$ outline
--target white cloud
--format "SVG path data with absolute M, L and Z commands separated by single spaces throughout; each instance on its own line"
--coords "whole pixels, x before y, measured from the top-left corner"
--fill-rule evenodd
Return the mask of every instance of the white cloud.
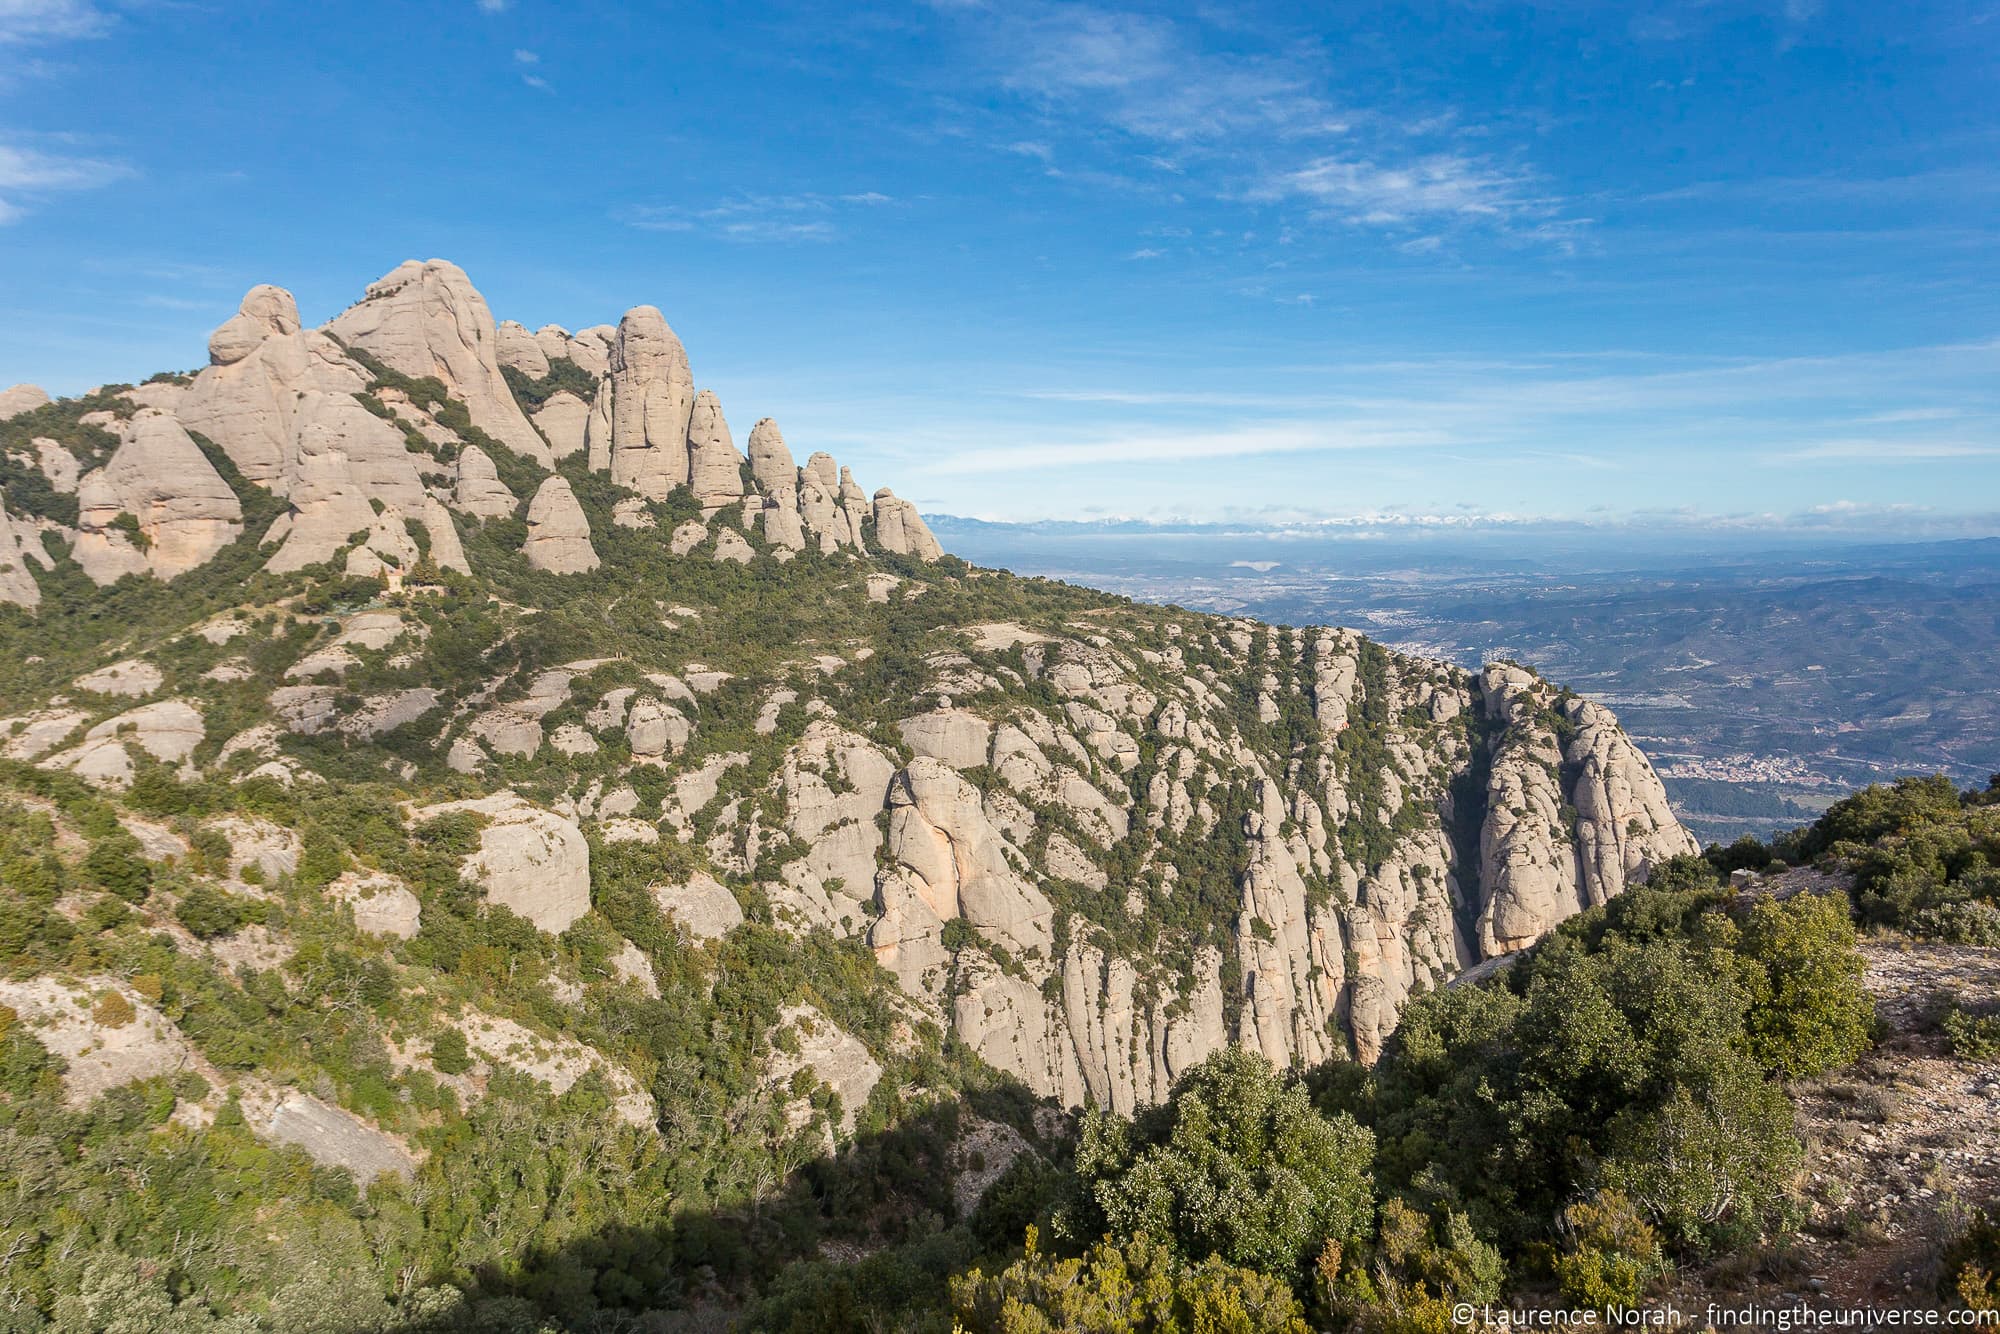
M 1372 108 L 1344 106 L 1334 99 L 1334 67 L 1314 38 L 1244 51 L 1230 23 L 1216 14 L 1183 20 L 1061 0 L 1018 0 L 1011 4 L 957 10 L 993 83 L 1029 103 L 1028 136 L 993 136 L 1002 151 L 1040 160 L 1054 176 L 1082 187 L 1198 191 L 1235 203 L 1308 205 L 1314 220 L 1389 231 L 1444 225 L 1572 250 L 1584 222 L 1562 219 L 1567 205 L 1495 143 L 1491 126 L 1471 125 L 1453 108 L 1427 104 Z M 1442 239 L 1422 238 L 1405 252 L 1419 257 L 1443 250 Z M 1141 180 L 1124 174 L 1136 163 L 1151 169 Z M 1279 244 L 1296 239 L 1296 229 L 1280 228 Z M 1137 151 L 1118 137 L 1147 141 Z
M 506 11 L 510 6 L 512 0 L 476 0 L 476 6 L 480 12 L 490 15 L 495 15 Z
M 0 188 L 34 190 L 63 190 L 91 188 L 129 174 L 129 169 L 114 163 L 90 159 L 64 157 L 0 143 Z
M 0 223 L 15 221 L 24 214 L 24 209 L 16 200 L 23 195 L 31 199 L 38 196 L 98 188 L 133 174 L 131 169 L 119 163 L 96 159 L 64 156 L 0 142 L 0 193 Z
M 833 195 L 813 193 L 739 196 L 702 209 L 692 209 L 682 206 L 638 206 L 617 215 L 627 226 L 648 231 L 703 233 L 727 240 L 750 243 L 828 242 L 841 235 L 835 219 L 840 213 L 857 208 L 872 208 L 895 203 L 894 198 L 873 190 Z
M 1171 141 L 1208 139 L 1252 128 L 1338 130 L 1344 123 L 1332 106 L 1311 91 L 1312 70 L 1290 57 L 1204 53 L 1171 19 L 1076 4 L 1014 5 L 1000 11 L 997 51 L 1004 65 L 1000 80 L 1006 86 L 1047 103 L 1057 103 L 1098 114 L 1129 133 Z
M 539 63 L 540 58 L 537 52 L 530 50 L 516 48 L 513 53 L 513 58 L 516 63 L 524 65 L 534 65 Z
M 2000 456 L 2000 443 L 1965 439 L 1932 439 L 1928 440 L 1878 439 L 1864 437 L 1826 440 L 1778 453 L 1774 458 L 1784 462 L 1809 462 L 1924 463 Z
M 1946 407 L 1924 407 L 1881 411 L 1856 419 L 1860 424 L 1886 425 L 1947 420 L 1955 419 L 1964 415 L 1961 409 Z
M 1448 434 L 1433 430 L 1362 422 L 1271 422 L 1231 429 L 1143 431 L 1092 439 L 972 448 L 952 453 L 918 465 L 921 472 L 937 475 L 976 474 L 1113 464 L 1189 461 L 1291 453 L 1402 449 L 1445 446 L 1457 442 Z
M 1436 154 L 1398 165 L 1384 165 L 1372 160 L 1326 156 L 1270 178 L 1252 194 L 1265 199 L 1302 198 L 1345 222 L 1372 225 L 1396 225 L 1427 219 L 1502 221 L 1530 211 L 1546 210 L 1549 205 L 1526 194 L 1527 177 L 1504 171 L 1480 160 L 1456 154 Z
M 100 35 L 111 24 L 111 17 L 88 0 L 0 0 L 0 46 L 77 39 Z

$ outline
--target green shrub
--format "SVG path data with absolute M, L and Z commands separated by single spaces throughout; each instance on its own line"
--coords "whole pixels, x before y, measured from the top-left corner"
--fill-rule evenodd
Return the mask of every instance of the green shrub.
M 1303 1311 L 1291 1290 L 1280 1280 L 1252 1269 L 1233 1266 L 1217 1255 L 1190 1263 L 1166 1246 L 1141 1236 L 1121 1246 L 1106 1240 L 1078 1259 L 1056 1259 L 1041 1253 L 1031 1228 L 1023 1258 L 992 1276 L 977 1268 L 951 1281 L 951 1304 L 964 1334 L 1179 1334 L 1183 1331 L 1226 1331 L 1230 1334 L 1309 1334 Z
M 231 934 L 248 923 L 266 921 L 268 911 L 262 902 L 238 897 L 204 884 L 196 884 L 182 893 L 175 909 L 176 918 L 197 938 L 205 940 Z
M 197 831 L 190 840 L 194 869 L 204 874 L 223 875 L 227 873 L 233 856 L 233 849 L 229 839 L 221 830 L 208 826 Z
M 432 1041 L 430 1054 L 433 1066 L 442 1074 L 450 1076 L 461 1075 L 471 1070 L 475 1064 L 466 1039 L 462 1031 L 455 1027 L 447 1027 Z
M 1563 1213 L 1559 1230 L 1562 1246 L 1552 1265 L 1560 1290 L 1568 1301 L 1607 1313 L 1636 1307 L 1653 1281 L 1667 1272 L 1668 1267 L 1657 1234 L 1625 1195 L 1608 1190 L 1569 1205 Z
M 82 862 L 81 871 L 88 882 L 131 903 L 141 902 L 148 896 L 153 880 L 153 870 L 143 857 L 137 839 L 121 828 L 95 840 Z
M 119 991 L 108 989 L 101 993 L 91 1010 L 91 1017 L 96 1024 L 104 1028 L 117 1029 L 132 1023 L 137 1017 L 136 1010 L 130 1001 Z
M 1464 1213 L 1446 1208 L 1434 1219 L 1399 1198 L 1392 1198 L 1382 1208 L 1371 1268 L 1372 1279 L 1385 1290 L 1394 1290 L 1407 1297 L 1421 1291 L 1436 1297 L 1484 1303 L 1500 1299 L 1506 1277 L 1506 1265 L 1497 1248 L 1479 1237 Z
M 2000 1014 L 1974 1014 L 1954 1000 L 1941 1018 L 1940 1026 L 1947 1049 L 1955 1058 L 1968 1061 L 1987 1062 L 2000 1060 Z
M 1974 1213 L 1962 1230 L 1948 1241 L 1940 1258 L 1938 1296 L 1947 1301 L 1955 1300 L 1971 1310 L 1983 1312 L 2000 1312 L 2000 1208 L 1990 1206 Z
M 1325 1239 L 1352 1240 L 1361 1237 L 1371 1214 L 1373 1136 L 1346 1115 L 1321 1116 L 1300 1086 L 1287 1083 L 1261 1055 L 1233 1045 L 1219 1051 L 1181 1077 L 1166 1102 L 1129 1122 L 1094 1113 L 1085 1118 L 1076 1169 L 1088 1198 L 1064 1225 L 1073 1237 L 1096 1235 L 1100 1228 L 1121 1237 L 1153 1236 L 1188 1258 L 1213 1255 L 1295 1282 Z
M 1620 1116 L 1609 1132 L 1610 1157 L 1601 1171 L 1604 1184 L 1626 1195 L 1663 1229 L 1667 1241 L 1686 1254 L 1705 1255 L 1751 1243 L 1785 1222 L 1787 1191 L 1802 1161 L 1803 1149 L 1793 1130 L 1794 1108 L 1784 1093 L 1746 1063 L 1720 1069 L 1698 1085 L 1677 1087 L 1658 1110 L 1634 1109 Z
M 1755 967 L 1749 970 L 1751 1003 L 1744 1019 L 1751 1052 L 1764 1067 L 1791 1079 L 1813 1075 L 1850 1063 L 1869 1045 L 1875 1007 L 1863 983 L 1865 973 L 1846 899 L 1800 893 L 1784 900 L 1762 899 L 1753 904 L 1744 923 L 1739 950 Z

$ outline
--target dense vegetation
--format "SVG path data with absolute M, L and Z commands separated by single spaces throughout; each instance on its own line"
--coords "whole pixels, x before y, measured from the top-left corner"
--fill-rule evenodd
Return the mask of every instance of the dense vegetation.
M 1867 787 L 1834 804 L 1813 824 L 1784 835 L 1769 845 L 1747 836 L 1726 848 L 1710 849 L 1709 860 L 1724 870 L 1819 864 L 1840 871 L 1850 883 L 1856 915 L 1864 924 L 1894 928 L 1918 936 L 1962 944 L 2000 946 L 2000 774 L 1984 790 L 1959 791 L 1944 775 L 1932 775 Z
M 720 942 L 695 943 L 660 917 L 644 886 L 687 871 L 681 845 L 596 847 L 590 915 L 557 939 L 479 901 L 456 876 L 478 817 L 407 822 L 400 788 L 360 775 L 339 787 L 142 780 L 123 802 L 189 837 L 184 859 L 149 859 L 111 801 L 72 778 L 14 764 L 0 774 L 0 937 L 9 976 L 117 977 L 181 1029 L 216 1070 L 304 1087 L 405 1137 L 422 1155 L 411 1179 L 379 1178 L 370 1188 L 250 1132 L 243 1111 L 193 1072 L 142 1080 L 76 1108 L 63 1098 L 61 1064 L 10 1011 L 0 1010 L 0 1187 L 6 1191 L 7 1327 L 229 1329 L 617 1328 L 634 1313 L 727 1303 L 753 1328 L 982 1330 L 1437 1328 L 1448 1303 L 1538 1286 L 1593 1306 L 1632 1304 L 1667 1268 L 1780 1237 L 1793 1225 L 1800 1150 L 1783 1081 L 1840 1067 L 1865 1047 L 1871 1028 L 1847 902 L 1818 894 L 1737 899 L 1720 882 L 1732 862 L 1770 863 L 1775 850 L 1740 847 L 1671 863 L 1606 907 L 1578 916 L 1491 981 L 1416 998 L 1379 1066 L 1280 1072 L 1243 1050 L 1219 1053 L 1133 1122 L 1089 1112 L 1073 1142 L 1048 1136 L 1025 1093 L 996 1080 L 933 1028 L 905 1036 L 895 987 L 854 943 L 772 929 L 752 883 L 735 885 L 751 921 Z M 1858 794 L 1776 851 L 1854 865 L 1857 915 L 1911 923 L 1942 903 L 1985 901 L 1993 798 L 1916 782 Z M 606 1115 L 612 1091 L 588 1076 L 559 1098 L 521 1077 L 497 1077 L 475 1102 L 452 1083 L 473 1061 L 446 1016 L 465 1005 L 592 1046 L 646 1072 L 659 1117 L 650 1134 Z M 836 1099 L 819 1098 L 814 1122 L 791 1128 L 757 1092 L 767 1035 L 791 1002 L 808 1001 L 887 1060 L 889 1074 L 847 1134 Z M 314 910 L 324 886 L 349 869 L 393 871 L 423 895 L 424 927 L 408 942 L 382 942 Z M 966 1114 L 1011 1122 L 1031 1145 L 970 1217 L 959 1216 L 943 1166 Z M 301 831 L 299 866 L 246 897 L 210 883 L 235 857 L 211 821 L 227 813 Z M 228 965 L 201 945 L 268 928 L 292 932 L 299 946 L 284 963 Z M 614 977 L 606 958 L 621 937 L 644 950 L 666 998 L 650 1001 Z M 134 1022 L 124 990 L 103 991 L 102 1023 Z M 1979 1255 L 1971 1250 L 1953 1281 L 1979 1292 Z M 557 1004 L 552 987 L 580 979 L 581 1004 Z M 856 1248 L 857 1263 L 819 1258 L 828 1246 Z

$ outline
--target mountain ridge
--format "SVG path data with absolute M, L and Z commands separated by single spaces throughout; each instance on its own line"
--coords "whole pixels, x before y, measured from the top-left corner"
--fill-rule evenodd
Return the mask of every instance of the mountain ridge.
M 1041 1096 L 1132 1111 L 1221 1045 L 1247 1044 L 1282 1065 L 1378 1054 L 1406 998 L 1526 943 L 1695 845 L 1669 812 L 1658 777 L 1609 712 L 1508 663 L 1473 672 L 1387 652 L 1349 631 L 1271 627 L 1154 608 L 967 567 L 944 553 L 915 509 L 885 487 L 869 496 L 829 454 L 796 463 L 775 422 L 759 420 L 740 452 L 714 394 L 696 389 L 685 349 L 656 307 L 577 332 L 499 323 L 456 265 L 408 260 L 319 330 L 303 328 L 288 292 L 260 285 L 210 340 L 208 368 L 54 404 L 8 390 L 0 595 L 21 608 L 12 646 L 61 625 L 63 678 L 41 653 L 4 701 L 7 756 L 119 791 L 169 768 L 179 780 L 310 784 L 327 775 L 372 775 L 407 789 L 413 809 L 505 797 L 541 814 L 463 863 L 488 898 L 559 934 L 590 910 L 593 847 L 678 842 L 724 891 L 788 929 L 862 939 L 920 1012 Z M 78 618 L 127 603 L 157 618 L 145 636 L 88 640 Z M 522 864 L 565 868 L 545 885 L 515 875 Z M 227 566 L 228 588 L 192 591 Z

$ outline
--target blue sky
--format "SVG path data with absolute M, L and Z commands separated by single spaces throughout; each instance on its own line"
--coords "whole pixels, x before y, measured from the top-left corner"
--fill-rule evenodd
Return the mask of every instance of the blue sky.
M 931 511 L 994 517 L 1273 519 L 1374 514 L 1827 523 L 1993 531 L 2000 500 L 2000 1 L 1680 0 L 1117 6 L 1024 0 L 896 5 L 556 5 L 527 0 L 221 5 L 192 0 L 0 0 L 0 384 L 32 380 L 59 392 L 201 362 L 205 336 L 255 281 L 293 288 L 309 321 L 326 320 L 402 258 L 440 255 L 462 263 L 501 317 L 582 327 L 645 301 L 665 309 L 742 437 L 757 416 L 776 415 L 799 453 L 822 447 Z

